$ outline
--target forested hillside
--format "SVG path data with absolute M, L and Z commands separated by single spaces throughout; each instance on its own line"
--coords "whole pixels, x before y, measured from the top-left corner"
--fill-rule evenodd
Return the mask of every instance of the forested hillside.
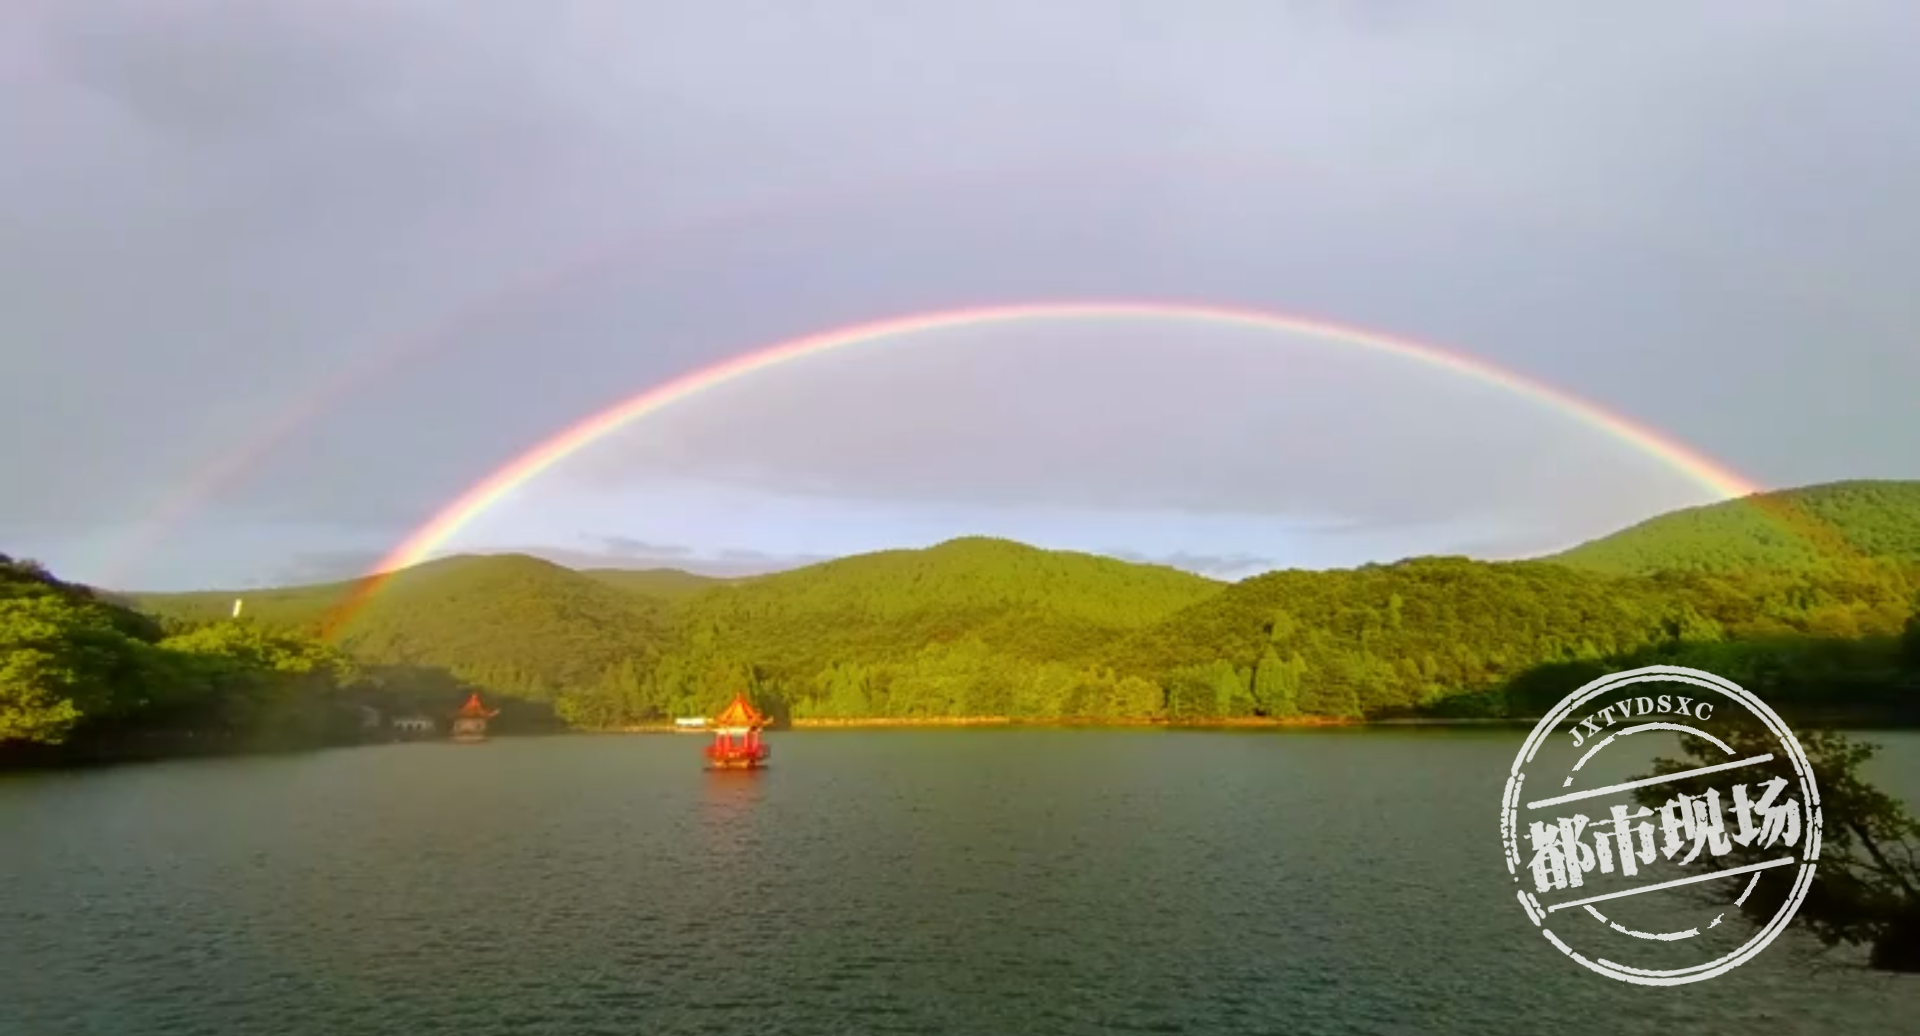
M 1667 570 L 1711 571 L 1826 567 L 1860 557 L 1920 561 L 1920 481 L 1846 481 L 1779 491 L 1665 514 L 1574 548 L 1550 559 L 1577 567 L 1616 573 L 1645 573 Z
M 1103 654 L 1119 631 L 1138 629 L 1218 593 L 1224 584 L 1173 568 L 1136 564 L 1086 554 L 1044 550 L 1004 540 L 966 537 L 923 550 L 896 550 L 856 556 L 762 577 L 692 598 L 682 611 L 683 626 L 714 630 L 722 646 L 752 649 L 787 671 L 813 672 L 821 665 L 848 658 L 881 660 L 905 657 L 928 644 L 975 636 L 996 651 L 1023 658 L 1089 659 Z
M 613 586 L 665 602 L 677 602 L 718 586 L 742 582 L 753 577 L 738 577 L 726 578 L 702 575 L 669 568 L 633 569 L 595 568 L 580 570 L 581 574 Z
M 669 593 L 685 590 L 686 581 L 649 579 L 621 585 L 525 555 L 447 557 L 411 568 L 388 580 L 333 636 L 334 643 L 353 656 L 373 664 L 437 667 L 482 690 L 548 699 L 586 683 L 622 661 L 647 661 L 670 630 L 669 597 L 653 592 L 664 585 Z M 336 608 L 348 601 L 357 584 L 339 583 L 281 590 L 135 595 L 136 604 L 159 615 L 202 622 L 229 616 L 235 598 L 244 601 L 243 615 L 264 626 L 317 638 Z
M 100 740 L 136 741 L 157 733 L 191 732 L 202 740 L 260 745 L 323 743 L 346 735 L 358 719 L 337 692 L 365 678 L 363 670 L 344 654 L 310 640 L 276 634 L 242 623 L 195 625 L 161 622 L 101 598 L 86 588 L 64 583 L 37 566 L 0 555 L 0 742 L 59 744 L 82 732 Z
M 1920 719 L 1920 634 L 1911 618 L 1920 581 L 1920 496 L 1915 483 L 1841 483 L 1675 513 L 1544 561 L 1496 563 L 1432 557 L 1338 571 L 1282 571 L 1227 585 L 1177 570 L 982 538 L 858 556 L 750 579 L 717 580 L 675 572 L 578 572 L 525 556 L 449 557 L 396 574 L 339 633 L 334 647 L 371 672 L 437 673 L 447 686 L 545 700 L 579 727 L 619 727 L 708 712 L 743 687 L 779 716 L 803 719 L 986 717 L 1046 720 L 1198 722 L 1245 718 L 1529 715 L 1583 673 L 1651 661 L 1700 662 L 1797 707 Z M 352 583 L 269 591 L 133 596 L 138 608 L 193 626 L 308 644 Z M 131 641 L 160 644 L 151 620 L 89 596 L 94 613 L 137 626 Z M 247 601 L 242 622 L 227 619 L 235 595 Z
M 562 707 L 586 725 L 616 725 L 704 711 L 734 687 L 747 686 L 777 711 L 799 718 L 1002 716 L 1035 720 L 1180 720 L 1427 714 L 1490 716 L 1530 714 L 1531 699 L 1506 694 L 1524 674 L 1549 666 L 1682 660 L 1712 647 L 1722 667 L 1739 664 L 1727 652 L 1768 661 L 1750 677 L 1780 693 L 1804 697 L 1814 672 L 1830 677 L 1836 664 L 1867 674 L 1879 704 L 1909 679 L 1896 665 L 1896 637 L 1910 625 L 1920 568 L 1896 562 L 1860 563 L 1834 570 L 1613 576 L 1538 561 L 1494 564 L 1455 558 L 1429 558 L 1346 571 L 1273 573 L 1211 592 L 1156 621 L 1074 619 L 1072 600 L 1029 599 L 1018 610 L 955 604 L 932 592 L 893 619 L 892 582 L 869 585 L 808 571 L 804 594 L 708 595 L 691 602 L 656 666 L 624 665 L 570 694 Z
M 1147 718 L 1164 711 L 1150 701 L 1159 692 L 1128 685 L 1125 703 L 1111 700 L 1116 678 L 1099 665 L 1122 637 L 1221 591 L 1222 584 L 1178 570 L 985 538 L 963 538 L 923 550 L 884 551 L 761 577 L 694 597 L 679 610 L 676 632 L 656 666 L 621 665 L 562 704 L 566 714 L 585 725 L 617 725 L 705 711 L 734 688 L 750 685 L 778 711 L 802 718 L 982 716 Z

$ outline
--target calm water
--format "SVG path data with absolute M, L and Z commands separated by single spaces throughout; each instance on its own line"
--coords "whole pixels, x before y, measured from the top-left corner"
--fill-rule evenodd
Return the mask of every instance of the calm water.
M 790 1033 L 1867 1033 L 1907 1031 L 1920 1007 L 1920 980 L 1866 974 L 1793 934 L 1729 976 L 1675 990 L 1629 987 L 1591 974 L 1553 953 L 1519 911 L 1500 855 L 1496 807 L 1518 732 L 1253 733 L 977 731 L 800 732 L 776 738 L 776 768 L 760 774 L 704 774 L 694 737 L 584 737 L 354 749 L 283 758 L 189 762 L 0 780 L 0 1030 L 10 1034 L 487 1034 Z M 1877 778 L 1910 801 L 1920 799 L 1920 735 L 1892 733 Z

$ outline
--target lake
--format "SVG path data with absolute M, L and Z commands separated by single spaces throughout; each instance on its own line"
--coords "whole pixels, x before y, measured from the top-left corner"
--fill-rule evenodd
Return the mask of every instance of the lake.
M 760 773 L 702 772 L 699 737 L 588 736 L 369 747 L 290 756 L 181 762 L 0 778 L 0 1032 L 28 1034 L 369 1034 L 946 1033 L 1803 1033 L 1904 1031 L 1920 1008 L 1920 979 L 1868 973 L 1792 931 L 1750 963 L 1712 981 L 1678 988 L 1637 988 L 1594 975 L 1552 951 L 1518 907 L 1499 847 L 1498 801 L 1521 730 L 1188 731 L 1003 729 L 814 731 L 773 734 L 774 768 Z M 1920 800 L 1920 734 L 1888 732 L 1873 777 L 1910 802 Z

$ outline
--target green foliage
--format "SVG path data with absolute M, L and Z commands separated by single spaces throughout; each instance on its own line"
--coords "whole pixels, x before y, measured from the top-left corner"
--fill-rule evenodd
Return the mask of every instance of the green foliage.
M 1902 663 L 1907 667 L 1920 672 L 1920 602 L 1916 602 L 1914 611 L 1904 624 L 1899 644 L 1899 652 Z
M 682 609 L 682 630 L 697 629 L 730 650 L 749 651 L 780 675 L 804 678 L 845 657 L 900 662 L 928 645 L 975 636 L 998 652 L 1030 660 L 1096 660 L 1120 633 L 1146 626 L 1219 591 L 1221 584 L 1171 568 L 1133 564 L 1085 554 L 1049 551 L 1001 540 L 968 537 L 924 550 L 898 550 L 855 556 L 723 587 L 689 600 Z
M 579 573 L 609 585 L 647 597 L 670 603 L 679 602 L 717 586 L 741 582 L 746 579 L 726 579 L 696 574 L 669 568 L 650 569 L 583 569 Z
M 1899 802 L 1860 779 L 1859 772 L 1878 747 L 1833 732 L 1802 729 L 1795 733 L 1811 764 L 1823 818 L 1819 846 L 1819 864 L 1794 921 L 1828 944 L 1871 945 L 1871 965 L 1887 970 L 1920 971 L 1920 822 Z M 1700 896 L 1733 905 L 1754 923 L 1764 923 L 1781 909 L 1790 886 L 1776 881 L 1755 884 L 1749 897 L 1738 883 L 1706 883 L 1698 886 Z M 1716 857 L 1703 853 L 1689 867 L 1697 873 L 1759 863 L 1780 855 L 1780 847 L 1765 847 L 1757 840 L 1749 846 L 1734 842 L 1728 855 Z M 1748 720 L 1718 728 L 1737 756 L 1748 757 L 1776 750 L 1769 733 Z M 1676 792 L 1700 797 L 1718 782 L 1712 777 L 1693 777 L 1636 791 L 1640 804 L 1656 810 Z M 1655 773 L 1669 773 L 1723 762 L 1727 755 L 1690 737 L 1680 741 L 1687 758 L 1655 760 Z
M 292 630 L 273 628 L 248 619 L 204 621 L 174 617 L 158 622 L 92 590 L 60 582 L 37 566 L 0 556 L 0 763 L 43 761 L 348 743 L 368 737 L 362 706 L 380 711 L 451 711 L 468 690 L 449 674 L 407 666 L 369 666 L 340 650 Z
M 524 556 L 452 557 L 395 574 L 342 632 L 340 647 L 364 666 L 438 669 L 471 686 L 548 700 L 569 723 L 610 728 L 711 712 L 743 688 L 774 715 L 804 719 L 996 717 L 1031 720 L 1204 722 L 1248 718 L 1536 715 L 1570 686 L 1624 665 L 1671 661 L 1724 672 L 1799 711 L 1886 717 L 1919 715 L 1920 627 L 1910 621 L 1920 581 L 1908 547 L 1920 539 L 1920 483 L 1846 483 L 1770 495 L 1767 509 L 1748 501 L 1678 513 L 1547 561 L 1492 563 L 1436 556 L 1342 571 L 1271 573 L 1229 585 L 1170 569 L 983 538 L 863 555 L 753 579 L 717 580 L 668 571 L 579 573 Z M 355 587 L 337 585 L 245 593 L 247 615 L 264 630 L 310 633 Z M 1778 542 L 1776 516 L 1790 503 L 1792 514 L 1818 516 L 1858 549 L 1816 565 Z M 227 616 L 235 593 L 139 596 L 138 603 L 171 621 L 204 624 Z M 64 668 L 11 677 L 26 695 L 61 692 Z
M 59 582 L 37 565 L 0 555 L 0 742 L 12 740 L 59 744 L 86 715 L 111 713 L 137 702 L 150 673 L 149 641 L 160 633 L 156 624 L 121 607 L 103 601 L 87 589 Z
M 1723 571 L 1760 568 L 1779 569 L 1832 567 L 1860 557 L 1920 561 L 1920 481 L 1846 481 L 1760 494 L 1751 497 L 1669 513 L 1574 548 L 1551 559 L 1580 568 L 1620 574 L 1643 574 L 1658 571 Z
M 1306 671 L 1306 662 L 1295 652 L 1283 659 L 1274 645 L 1269 644 L 1255 670 L 1252 694 L 1255 711 L 1263 715 L 1278 718 L 1291 718 L 1300 715 L 1303 677 Z
M 439 667 L 481 691 L 544 700 L 597 682 L 607 670 L 630 661 L 647 661 L 667 629 L 668 606 L 662 598 L 524 555 L 454 557 L 428 562 L 397 574 L 372 595 L 336 635 L 343 650 L 370 664 Z M 229 615 L 236 596 L 244 600 L 243 614 L 264 627 L 317 637 L 330 615 L 351 598 L 357 584 L 337 584 L 266 591 L 138 595 L 139 605 L 159 615 L 187 622 L 211 622 Z M 658 587 L 664 581 L 652 580 L 634 584 Z

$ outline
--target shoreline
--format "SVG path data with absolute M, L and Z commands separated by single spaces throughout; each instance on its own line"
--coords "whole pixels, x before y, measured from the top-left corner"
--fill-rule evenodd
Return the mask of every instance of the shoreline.
M 1038 728 L 1059 729 L 1078 728 L 1101 729 L 1288 729 L 1391 727 L 1531 726 L 1539 721 L 1535 718 L 1503 719 L 1421 718 L 1367 719 L 1332 717 L 1297 717 L 1285 718 L 1245 717 L 1198 720 L 1137 719 L 1025 719 L 1001 716 L 973 717 L 872 717 L 852 719 L 806 718 L 767 727 L 771 731 L 943 728 Z M 583 733 L 710 735 L 710 728 L 680 728 L 670 724 L 641 724 Z
M 775 733 L 833 730 L 898 730 L 954 728 L 1203 731 L 1250 730 L 1340 730 L 1358 733 L 1369 729 L 1448 728 L 1528 728 L 1538 724 L 1538 719 L 1405 717 L 1374 719 L 1307 717 L 1280 719 L 1254 717 L 1198 721 L 1017 719 L 1010 717 L 878 717 L 857 719 L 805 719 L 766 728 Z M 168 762 L 296 755 L 329 750 L 384 747 L 412 744 L 458 744 L 443 737 L 324 741 L 304 744 L 204 741 L 197 744 L 58 746 L 7 744 L 0 752 L 0 777 L 37 772 L 77 771 Z M 617 728 L 525 730 L 490 732 L 485 741 L 494 742 L 533 737 L 600 736 L 635 734 L 711 734 L 711 729 L 682 729 L 669 724 L 643 724 Z M 1817 728 L 1835 730 L 1857 739 L 1878 733 L 1920 732 L 1920 723 L 1886 719 L 1871 721 L 1855 720 L 1812 724 Z

